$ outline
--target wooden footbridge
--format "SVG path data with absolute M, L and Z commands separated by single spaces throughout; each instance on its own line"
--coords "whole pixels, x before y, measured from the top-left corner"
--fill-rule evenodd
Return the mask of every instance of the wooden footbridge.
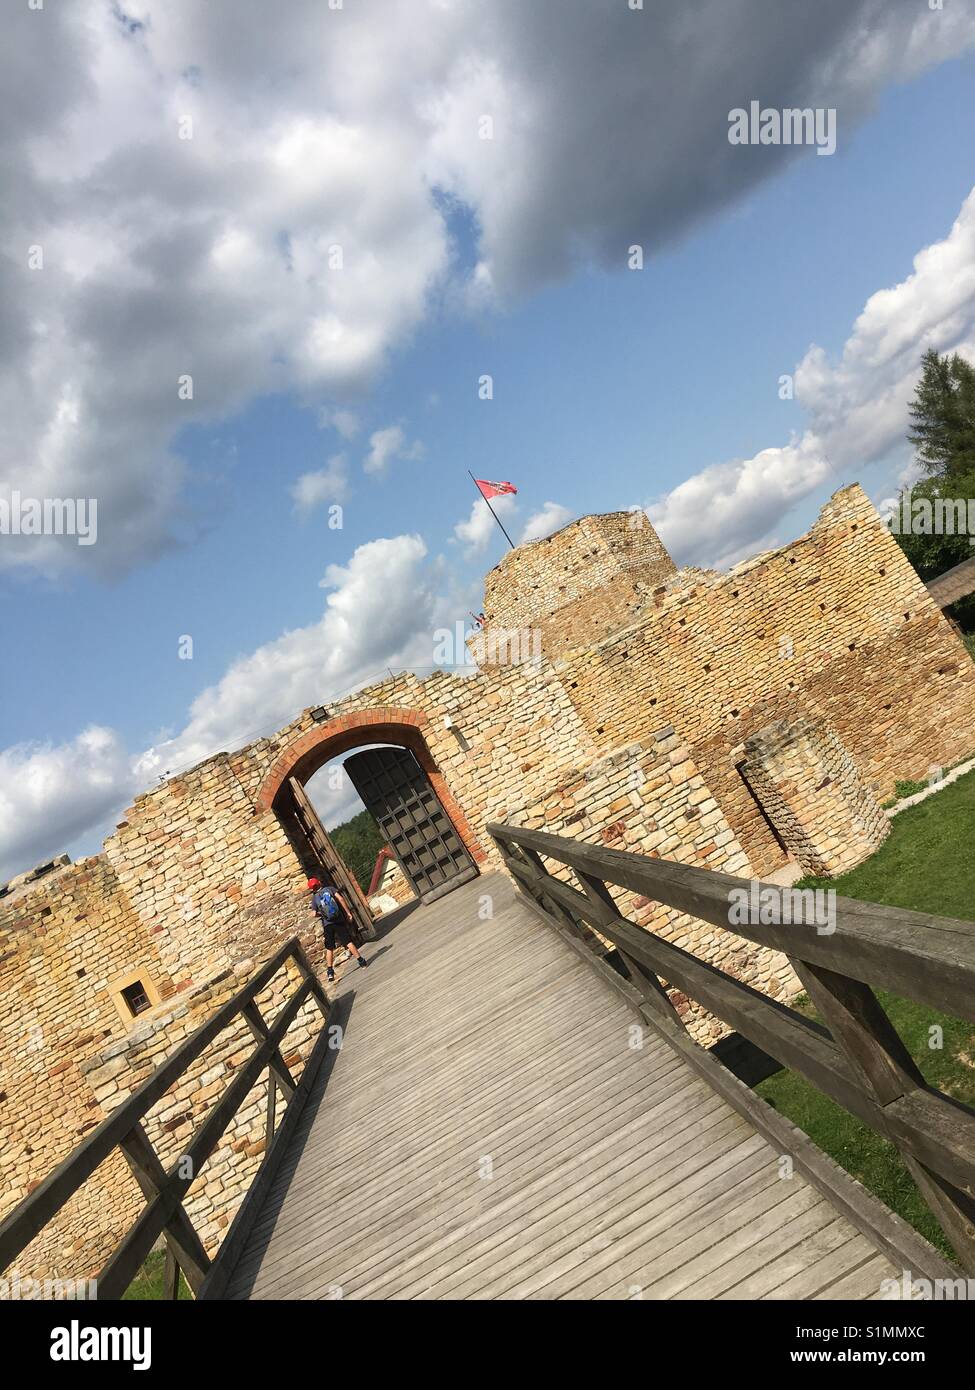
M 684 1029 L 659 981 L 679 986 L 768 1054 L 804 1075 L 895 1143 L 969 1272 L 975 1272 L 975 1114 L 929 1087 L 874 999 L 872 984 L 969 1018 L 975 1017 L 975 926 L 839 900 L 836 931 L 824 936 L 801 924 L 736 928 L 742 935 L 788 952 L 830 1031 L 620 918 L 606 884 L 630 888 L 727 928 L 729 877 L 534 832 L 492 826 L 515 882 L 501 874 L 485 875 L 407 916 L 369 948 L 369 971 L 348 970 L 329 1001 L 293 942 L 203 1028 L 204 1044 L 242 1012 L 254 1026 L 255 1054 L 186 1148 L 203 1163 L 257 1078 L 270 1072 L 288 1103 L 258 1174 L 214 1260 L 204 1251 L 182 1207 L 188 1185 L 176 1166 L 166 1173 L 145 1137 L 141 1118 L 198 1054 L 188 1042 L 0 1227 L 0 1265 L 6 1266 L 117 1144 L 139 1176 L 147 1206 L 99 1278 L 100 1297 L 118 1297 L 161 1234 L 200 1298 L 237 1299 L 878 1299 L 884 1279 L 959 1277 L 957 1269 L 841 1170 Z M 343 1043 L 329 1048 L 326 1027 L 297 1087 L 281 1059 L 281 1040 L 301 1004 L 313 996 Z M 304 983 L 269 1028 L 256 1012 L 255 994 L 289 953 L 299 959 Z M 580 889 L 550 874 L 559 863 L 571 867 Z

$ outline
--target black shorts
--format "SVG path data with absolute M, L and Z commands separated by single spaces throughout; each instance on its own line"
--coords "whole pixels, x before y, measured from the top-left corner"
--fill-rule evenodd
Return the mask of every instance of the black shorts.
M 353 939 L 353 929 L 351 923 L 343 917 L 330 921 L 323 921 L 323 930 L 326 950 L 335 951 L 337 941 L 344 946 L 348 946 Z

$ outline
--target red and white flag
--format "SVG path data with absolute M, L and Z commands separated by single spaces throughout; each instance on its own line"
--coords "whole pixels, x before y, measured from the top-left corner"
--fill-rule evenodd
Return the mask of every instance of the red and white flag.
M 493 497 L 517 493 L 517 489 L 511 482 L 505 481 L 493 482 L 485 480 L 475 479 L 476 485 L 486 500 Z

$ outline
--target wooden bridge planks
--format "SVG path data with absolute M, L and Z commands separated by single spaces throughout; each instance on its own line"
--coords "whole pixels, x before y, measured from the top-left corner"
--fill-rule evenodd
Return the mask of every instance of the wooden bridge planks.
M 516 899 L 507 878 L 480 878 L 410 916 L 367 952 L 375 961 L 367 972 L 347 968 L 339 993 L 354 991 L 343 1048 L 325 1086 L 314 1092 L 228 1286 L 230 1298 L 504 1299 L 875 1297 L 882 1278 L 898 1276 L 892 1265 L 801 1177 L 779 1178 L 779 1155 L 661 1040 L 647 1030 L 640 1050 L 630 1046 L 634 1017 L 569 949 Z M 477 910 L 486 893 L 494 900 L 494 918 L 481 921 Z

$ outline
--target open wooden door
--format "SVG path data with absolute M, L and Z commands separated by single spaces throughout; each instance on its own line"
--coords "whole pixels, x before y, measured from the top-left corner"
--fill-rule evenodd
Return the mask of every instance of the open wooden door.
M 406 748 L 386 746 L 362 750 L 344 761 L 345 771 L 422 902 L 428 904 L 478 875 L 478 870 L 426 774 L 412 752 Z
M 351 908 L 358 931 L 366 938 L 375 938 L 376 932 L 371 913 L 361 888 L 334 847 L 329 836 L 301 784 L 294 778 L 290 778 L 289 783 L 299 826 L 313 857 L 319 861 L 324 875 L 330 877 Z

